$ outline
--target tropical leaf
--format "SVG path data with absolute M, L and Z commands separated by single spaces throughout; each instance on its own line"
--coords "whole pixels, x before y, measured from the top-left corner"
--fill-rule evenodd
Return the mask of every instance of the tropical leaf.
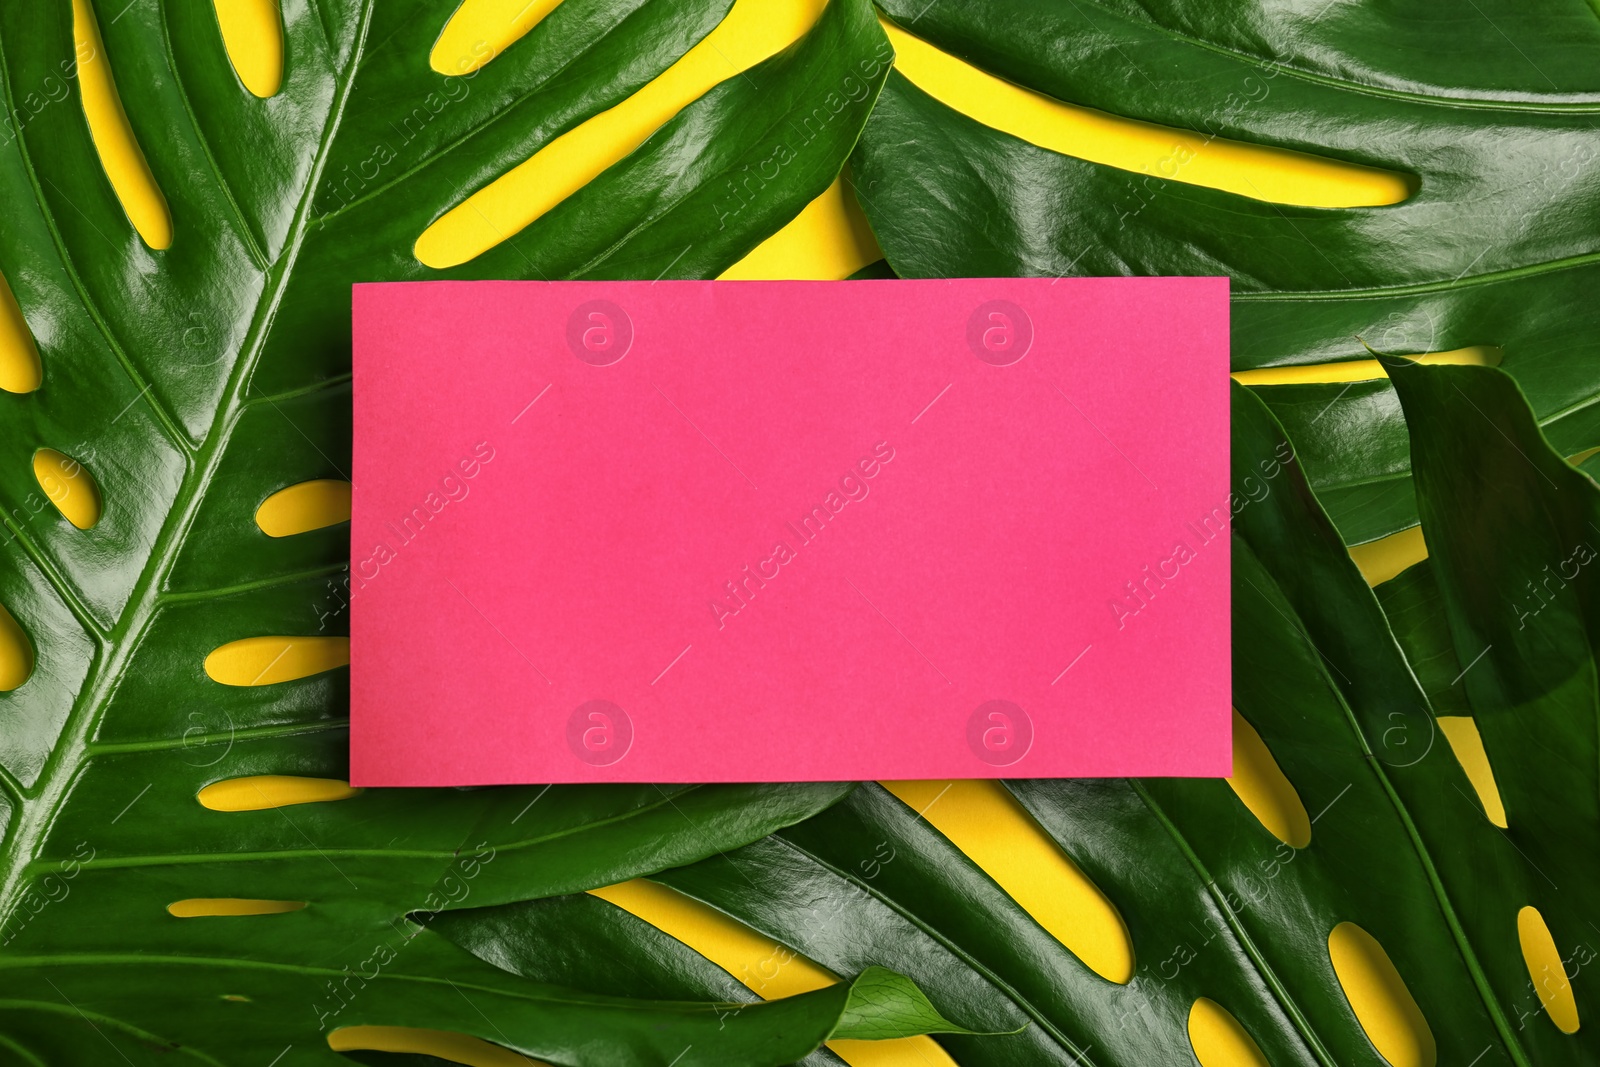
M 1583 0 L 1526 5 L 1490 0 L 1458 12 L 1423 3 L 1251 5 L 1061 0 L 881 0 L 889 19 L 947 54 L 1051 99 L 1166 127 L 1167 146 L 1125 169 L 1062 154 L 971 119 L 897 72 L 892 75 L 851 162 L 856 190 L 891 265 L 902 276 L 1226 274 L 1234 281 L 1233 362 L 1236 372 L 1372 359 L 1369 349 L 1410 355 L 1487 345 L 1522 388 L 1553 445 L 1566 456 L 1600 445 L 1600 362 L 1585 295 L 1596 286 L 1600 224 L 1600 20 Z M 1264 397 L 1293 436 L 1313 484 L 1348 543 L 1365 542 L 1416 523 L 1400 402 L 1375 366 L 1366 381 L 1285 386 Z M 1391 172 L 1410 188 L 1401 203 L 1369 198 L 1341 208 L 1266 184 L 1261 167 L 1233 175 L 1234 192 L 1205 187 L 1198 172 L 1241 145 L 1303 153 L 1278 162 L 1302 176 L 1327 163 Z M 1017 115 L 1052 105 L 1019 99 Z
M 1600 1011 L 1594 984 L 1581 977 L 1594 960 L 1600 778 L 1591 615 L 1597 604 L 1592 569 L 1565 580 L 1524 628 L 1509 595 L 1599 537 L 1600 491 L 1549 448 L 1511 377 L 1493 368 L 1395 368 L 1391 370 L 1406 408 L 1435 598 L 1380 607 L 1321 510 L 1273 415 L 1246 389 L 1234 387 L 1235 703 L 1290 784 L 1277 819 L 1258 820 L 1228 783 L 1214 780 L 1049 780 L 1005 782 L 1008 795 L 1111 901 L 1126 924 L 1134 962 L 1127 982 L 1108 981 L 1064 945 L 934 823 L 943 792 L 863 785 L 837 806 L 738 850 L 650 876 L 838 974 L 878 961 L 914 979 L 941 1013 L 1008 1036 L 936 1039 L 962 1067 L 990 1064 L 1192 1065 L 1186 1033 L 1200 997 L 1222 1006 L 1263 1056 L 1202 1062 L 1293 1064 L 1580 1064 L 1595 1058 L 1593 1026 L 1568 1036 L 1551 1021 Z M 563 979 L 710 995 L 727 977 L 600 900 L 566 898 L 496 909 L 439 928 L 472 952 L 528 969 L 579 967 L 590 975 Z M 1451 710 L 1476 716 L 1509 828 L 1494 826 L 1429 704 L 1458 682 L 1467 688 Z M 634 942 L 662 945 L 663 974 L 616 975 L 608 949 Z M 1375 954 L 1387 959 L 1403 989 L 1377 1002 L 1356 971 Z M 1472 666 L 1467 672 L 1414 671 L 1401 650 L 1425 648 Z M 1524 927 L 1553 935 L 1551 954 L 1540 956 Z
M 0 440 L 7 551 L 0 567 L 7 677 L 0 742 L 0 1044 L 9 1063 L 84 1062 L 114 1053 L 130 1062 L 331 1063 L 330 1033 L 397 1025 L 467 1034 L 558 1063 L 790 1063 L 832 1037 L 883 1037 L 946 1027 L 908 981 L 873 968 L 807 995 L 734 1010 L 722 997 L 646 999 L 522 977 L 461 950 L 428 928 L 439 912 L 583 891 L 741 846 L 839 801 L 849 785 L 350 791 L 344 784 L 348 582 L 346 531 L 336 510 L 349 453 L 349 282 L 432 277 L 712 276 L 736 261 L 834 182 L 886 71 L 884 39 L 865 0 L 835 0 L 793 46 L 720 80 L 613 165 L 509 239 L 449 270 L 429 269 L 413 253 L 420 235 L 466 196 L 647 84 L 720 24 L 729 0 L 568 0 L 479 70 L 446 77 L 430 69 L 429 52 L 450 14 L 435 4 L 317 0 L 283 5 L 281 89 L 259 99 L 237 77 L 211 4 L 94 5 L 83 0 L 0 9 L 0 83 L 11 124 L 0 152 L 0 186 L 8 208 L 0 264 L 33 339 L 6 336 L 7 414 Z M 300 483 L 324 504 L 278 530 L 262 503 Z M 754 186 L 744 175 L 783 150 Z M 35 343 L 42 379 L 27 373 Z
M 1581 3 L 1529 12 L 1491 0 L 1473 9 L 1508 47 L 1488 50 L 1456 14 L 1343 7 L 1304 12 L 1061 2 L 885 3 L 888 16 L 951 53 L 1050 96 L 1243 143 L 1271 145 L 1411 176 L 1403 203 L 1353 208 L 1299 207 L 1077 161 L 969 120 L 894 73 L 866 0 L 835 0 L 796 44 L 717 83 L 585 183 L 539 167 L 540 153 L 641 96 L 753 3 L 722 0 L 563 0 L 503 51 L 486 44 L 452 77 L 429 66 L 447 16 L 420 3 L 302 0 L 284 11 L 282 90 L 234 72 L 210 7 L 163 2 L 98 12 L 105 40 L 77 33 L 67 4 L 0 8 L 0 80 L 13 127 L 0 156 L 13 222 L 0 231 L 0 263 L 42 357 L 42 385 L 23 363 L 0 366 L 6 404 L 1 654 L 0 1050 L 18 1063 L 195 1059 L 211 1063 L 400 1062 L 539 1057 L 555 1064 L 860 1062 L 855 1042 L 933 1033 L 959 1063 L 1191 1064 L 1207 1039 L 1275 1064 L 1588 1063 L 1593 1030 L 1564 1034 L 1596 1009 L 1590 966 L 1600 766 L 1591 629 L 1596 489 L 1559 457 L 1589 445 L 1595 388 L 1580 289 L 1592 274 L 1595 20 Z M 827 190 L 866 122 L 855 184 L 888 258 L 862 275 L 1225 272 L 1235 279 L 1236 370 L 1494 344 L 1507 370 L 1387 366 L 1390 380 L 1235 389 L 1235 704 L 1285 782 L 1043 781 L 974 786 L 1106 893 L 1133 948 L 1123 975 L 1066 945 L 941 817 L 938 785 L 647 786 L 356 792 L 343 788 L 347 545 L 338 522 L 275 524 L 260 506 L 288 486 L 337 502 L 349 448 L 348 283 L 359 279 L 715 276 Z M 654 892 L 702 909 L 705 928 L 748 933 L 791 978 L 780 997 L 642 917 L 635 899 Z M 1421 518 L 1434 557 L 1372 592 L 1343 549 Z M 107 62 L 116 73 L 132 139 L 84 120 Z M 1363 990 L 1362 966 L 1401 991 Z

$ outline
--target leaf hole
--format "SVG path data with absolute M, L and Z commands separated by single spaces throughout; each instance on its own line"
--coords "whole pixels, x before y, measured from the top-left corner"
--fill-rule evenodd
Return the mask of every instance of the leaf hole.
M 1193 1003 L 1188 1017 L 1187 1028 L 1191 1048 L 1201 1067 L 1271 1067 L 1256 1043 L 1232 1015 L 1214 1001 L 1201 997 Z
M 259 98 L 270 98 L 280 90 L 284 66 L 284 39 L 279 0 L 214 0 L 214 7 L 225 49 L 234 70 L 247 90 Z
M 136 139 L 119 96 L 90 0 L 72 0 L 74 33 L 78 59 L 78 79 L 84 111 L 93 142 L 106 175 L 126 215 L 146 245 L 155 251 L 170 247 L 174 235 L 169 206 Z
M 335 802 L 352 798 L 364 791 L 342 780 L 312 777 L 280 775 L 261 775 L 235 778 L 212 783 L 199 790 L 196 800 L 208 810 L 231 812 L 253 811 L 311 803 Z
M 33 470 L 37 481 L 49 500 L 72 525 L 81 530 L 86 530 L 98 523 L 102 510 L 102 501 L 96 481 L 81 464 L 60 452 L 50 448 L 41 448 L 33 455 Z
M 883 782 L 885 788 L 918 813 L 991 878 L 1044 929 L 1091 970 L 1108 981 L 1123 985 L 1131 979 L 1135 962 L 1133 945 L 1123 918 L 1102 891 L 1043 830 L 1002 785 L 990 780 Z
M 449 76 L 467 75 L 476 72 L 528 33 L 559 5 L 562 0 L 464 0 L 449 18 L 429 55 L 429 65 L 437 73 Z
M 1600 453 L 1600 447 L 1592 447 L 1567 457 L 1567 462 L 1571 465 L 1577 467 L 1587 460 Z
M 1297 849 L 1309 845 L 1311 838 L 1311 824 L 1298 792 L 1283 773 L 1272 754 L 1253 726 L 1234 709 L 1233 714 L 1233 775 L 1226 780 L 1239 799 L 1264 827 L 1280 841 Z
M 1569 1035 L 1578 1032 L 1580 1022 L 1574 992 L 1555 942 L 1541 913 L 1533 906 L 1525 906 L 1517 914 L 1517 928 L 1520 946 L 1529 975 L 1542 1006 L 1558 1029 Z
M 896 53 L 895 67 L 923 91 L 980 123 L 1045 149 L 1127 171 L 1215 189 L 1271 203 L 1330 208 L 1392 205 L 1409 198 L 1417 189 L 1413 176 L 1297 151 L 1219 138 L 1209 139 L 1198 133 L 1123 117 L 1079 105 L 1070 104 L 993 76 L 885 21 L 884 26 Z
M 34 338 L 17 301 L 5 277 L 0 274 L 0 388 L 13 393 L 24 394 L 36 390 L 42 382 L 42 367 Z
M 292 485 L 271 494 L 259 507 L 254 518 L 258 527 L 269 536 L 276 538 L 285 537 L 351 521 L 351 484 L 345 480 L 318 479 Z
M 259 636 L 232 641 L 216 648 L 204 660 L 204 670 L 209 677 L 222 684 L 243 687 L 269 685 L 296 680 L 349 665 L 349 641 L 348 637 Z
M 1328 940 L 1329 958 L 1349 1005 L 1371 1044 L 1392 1067 L 1433 1067 L 1437 1059 L 1436 1043 L 1424 1016 L 1399 973 L 1380 943 L 1355 923 L 1342 922 L 1331 931 Z
M 250 916 L 288 913 L 304 909 L 308 904 L 303 901 L 294 901 L 236 898 L 190 898 L 169 903 L 166 910 L 175 917 L 182 918 L 228 916 Z
M 472 1036 L 448 1031 L 408 1027 L 362 1025 L 338 1028 L 329 1033 L 326 1040 L 330 1049 L 337 1052 L 370 1051 L 424 1055 L 469 1067 L 548 1067 L 543 1062 Z
M 9 692 L 18 688 L 26 682 L 31 675 L 35 664 L 33 647 L 20 625 L 4 606 L 0 604 L 0 692 Z
M 718 276 L 720 280 L 798 279 L 839 280 L 884 257 L 882 251 L 855 196 L 842 175 L 786 224 Z
M 1471 716 L 1439 716 L 1436 720 L 1453 753 L 1465 772 L 1483 807 L 1489 821 L 1500 828 L 1508 827 L 1506 811 L 1478 727 Z
M 1349 554 L 1369 586 L 1376 586 L 1397 576 L 1405 570 L 1429 557 L 1422 528 L 1419 524 L 1378 539 L 1349 547 Z

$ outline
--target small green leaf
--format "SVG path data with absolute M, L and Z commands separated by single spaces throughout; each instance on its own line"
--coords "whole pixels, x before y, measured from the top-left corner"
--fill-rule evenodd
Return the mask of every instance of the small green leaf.
M 974 1033 L 950 1022 L 941 1016 L 914 982 L 904 976 L 880 967 L 868 967 L 850 984 L 850 997 L 829 1039 L 883 1040 L 932 1033 Z

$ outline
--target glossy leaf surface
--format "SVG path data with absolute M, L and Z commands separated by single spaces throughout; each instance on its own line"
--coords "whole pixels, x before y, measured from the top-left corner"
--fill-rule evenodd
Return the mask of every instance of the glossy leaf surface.
M 852 161 L 856 190 L 893 268 L 902 276 L 1221 274 L 1233 279 L 1233 363 L 1235 371 L 1372 358 L 1369 350 L 1414 355 L 1475 345 L 1496 345 L 1557 450 L 1568 456 L 1600 444 L 1600 375 L 1592 317 L 1581 312 L 1600 272 L 1600 66 L 1600 21 L 1582 0 L 1538 4 L 1480 3 L 1457 13 L 1423 2 L 1309 6 L 999 0 L 883 0 L 888 18 L 948 53 L 1051 98 L 1214 138 L 1285 149 L 1410 175 L 1415 191 L 1400 204 L 1308 209 L 1188 184 L 1189 167 L 1208 150 L 1176 148 L 1141 174 L 1073 158 L 980 124 L 930 96 L 898 72 L 891 77 Z M 1416 523 L 1401 407 L 1388 381 L 1264 389 L 1264 397 L 1300 446 L 1319 494 L 1349 544 L 1371 540 Z

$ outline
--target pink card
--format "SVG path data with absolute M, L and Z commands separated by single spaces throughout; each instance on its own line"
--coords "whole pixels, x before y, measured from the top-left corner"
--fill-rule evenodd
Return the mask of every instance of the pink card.
M 352 536 L 352 783 L 367 787 L 600 781 L 685 782 L 1143 775 L 1219 776 L 1231 773 L 1227 279 L 1217 278 L 814 282 L 449 282 L 356 285 L 354 299 L 355 490 Z

